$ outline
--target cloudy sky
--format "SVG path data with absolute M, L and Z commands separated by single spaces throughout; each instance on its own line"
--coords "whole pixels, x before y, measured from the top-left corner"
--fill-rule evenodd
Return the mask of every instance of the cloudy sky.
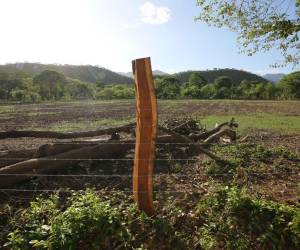
M 211 28 L 199 22 L 193 22 L 199 11 L 195 0 L 152 0 L 148 1 L 138 0 L 125 1 L 121 0 L 0 0 L 0 64 L 19 62 L 32 62 L 70 64 L 84 64 L 97 65 L 117 71 L 128 72 L 131 68 L 131 60 L 140 57 L 151 56 L 153 68 L 162 70 L 170 73 L 192 69 L 199 70 L 217 68 L 232 68 L 243 69 L 262 74 L 269 72 L 289 72 L 293 70 L 289 67 L 278 69 L 269 68 L 269 65 L 280 60 L 280 55 L 275 51 L 250 57 L 238 53 L 238 48 L 236 42 L 236 35 L 224 29 Z

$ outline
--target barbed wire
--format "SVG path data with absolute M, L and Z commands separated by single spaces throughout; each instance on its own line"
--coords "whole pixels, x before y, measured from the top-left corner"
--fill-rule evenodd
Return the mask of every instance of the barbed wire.
M 9 173 L 5 174 L 0 174 L 0 176 L 23 176 L 44 177 L 98 177 L 105 178 L 105 177 L 109 178 L 114 177 L 119 178 L 128 177 L 132 177 L 135 175 L 131 174 L 74 174 L 38 174 L 34 173 L 18 174 L 12 174 Z M 241 173 L 195 173 L 193 174 L 154 174 L 151 176 L 156 177 L 175 177 L 206 176 L 229 176 L 238 175 Z M 300 176 L 300 170 L 298 171 L 290 171 L 282 172 L 284 171 L 260 172 L 248 172 L 246 171 L 241 174 L 252 175 L 267 175 L 288 174 L 295 174 Z M 139 175 L 139 177 L 147 177 L 150 175 Z

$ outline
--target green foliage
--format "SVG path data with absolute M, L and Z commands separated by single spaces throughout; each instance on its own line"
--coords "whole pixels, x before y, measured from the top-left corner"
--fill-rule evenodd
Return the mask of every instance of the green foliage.
M 0 99 L 18 101 L 26 103 L 53 100 L 57 101 L 62 100 L 66 101 L 73 100 L 84 100 L 105 99 L 130 99 L 135 97 L 135 91 L 133 86 L 124 84 L 114 85 L 104 85 L 100 80 L 96 84 L 81 81 L 77 79 L 67 78 L 61 73 L 51 70 L 46 70 L 37 75 L 33 78 L 22 72 L 14 73 L 0 73 Z
M 281 80 L 278 84 L 278 88 L 280 91 L 280 97 L 284 99 L 299 99 L 300 97 L 300 71 L 297 71 L 285 76 Z
M 192 98 L 198 99 L 202 97 L 202 95 L 201 88 L 207 84 L 207 82 L 205 78 L 200 74 L 197 72 L 193 72 L 189 77 L 189 81 L 183 86 L 181 90 L 181 94 L 183 97 Z
M 221 87 L 227 88 L 229 88 L 227 89 L 231 88 L 233 84 L 231 79 L 229 78 L 231 77 L 225 76 L 221 76 L 219 77 L 214 80 L 214 84 L 215 84 L 217 88 L 223 88 Z
M 51 64 L 27 63 L 17 63 L 13 64 L 0 65 L 0 71 L 9 73 L 13 73 L 17 72 L 21 70 L 27 74 L 32 77 L 41 73 L 46 70 L 55 71 L 60 73 L 70 78 L 77 79 L 83 82 L 94 83 L 99 83 L 99 82 L 107 84 L 132 84 L 134 79 L 119 74 L 111 71 L 107 69 L 95 66 L 87 65 L 78 65 L 80 66 L 72 65 L 57 65 Z
M 201 89 L 201 94 L 203 99 L 213 99 L 215 97 L 216 89 L 215 85 L 213 84 L 208 84 L 204 86 Z
M 299 208 L 285 205 L 275 202 L 252 198 L 245 191 L 234 188 L 219 188 L 215 193 L 210 194 L 202 199 L 198 205 L 198 216 L 199 220 L 202 225 L 198 230 L 200 239 L 199 244 L 205 249 L 295 249 L 299 249 L 300 245 L 300 237 Z
M 133 86 L 131 85 L 111 85 L 113 86 L 108 86 L 103 88 L 98 91 L 97 96 L 98 99 L 133 99 L 135 96 L 135 91 Z
M 95 99 L 97 90 L 96 86 L 92 84 L 79 81 L 79 80 L 70 79 L 67 84 L 65 88 L 64 97 L 70 96 L 69 97 L 69 99 L 74 100 L 78 100 Z
M 60 100 L 63 96 L 65 91 L 65 87 L 66 81 L 65 76 L 55 71 L 49 70 L 45 70 L 33 78 L 33 82 L 38 86 L 39 86 L 39 90 L 41 97 L 45 100 Z
M 88 193 L 85 195 L 80 195 L 74 194 L 69 200 L 68 207 L 63 211 L 58 210 L 58 197 L 54 196 L 50 199 L 38 199 L 37 202 L 32 202 L 30 208 L 24 216 L 24 219 L 26 223 L 25 228 L 19 228 L 9 235 L 10 245 L 12 249 L 29 249 L 36 248 L 41 249 L 45 248 L 52 249 L 76 249 L 79 245 L 84 244 L 89 245 L 90 249 L 98 247 L 104 247 L 123 244 L 130 236 L 126 228 L 121 221 L 121 213 L 116 209 L 112 208 L 108 202 L 101 202 L 99 198 L 92 193 Z
M 225 177 L 232 178 L 235 174 L 239 174 L 241 170 L 245 173 L 258 172 L 276 171 L 280 171 L 283 173 L 289 173 L 289 171 L 293 171 L 293 167 L 300 167 L 300 156 L 290 151 L 285 148 L 280 147 L 274 148 L 267 148 L 260 145 L 239 144 L 223 147 L 215 146 L 215 150 L 226 159 L 227 159 L 226 164 L 216 164 L 215 161 L 208 161 L 208 174 L 220 176 L 224 174 L 231 174 Z
M 189 85 L 193 85 L 201 87 L 200 88 L 204 86 L 207 82 L 207 80 L 198 72 L 193 72 L 189 77 L 189 82 L 188 80 Z
M 179 239 L 175 236 L 171 225 L 165 219 L 159 218 L 150 218 L 138 210 L 135 206 L 122 203 L 116 205 L 114 196 L 110 196 L 110 200 L 101 200 L 93 191 L 88 191 L 84 194 L 74 192 L 63 204 L 59 195 L 54 195 L 48 199 L 38 198 L 35 202 L 31 202 L 30 207 L 22 213 L 21 218 L 17 218 L 13 221 L 18 221 L 13 232 L 9 233 L 8 240 L 6 246 L 13 250 L 22 249 L 75 249 L 142 249 L 144 245 L 156 244 L 158 246 L 165 241 L 181 243 Z M 148 235 L 155 235 L 153 239 L 147 240 Z
M 248 1 L 210 0 L 197 0 L 197 4 L 201 9 L 200 15 L 196 19 L 217 27 L 228 27 L 230 30 L 238 33 L 238 40 L 242 48 L 242 52 L 246 52 L 250 56 L 259 51 L 267 51 L 274 48 L 278 49 L 281 53 L 284 59 L 283 64 L 291 64 L 295 65 L 299 64 L 300 59 L 299 50 L 299 39 L 298 34 L 300 30 L 300 5 L 298 0 L 291 2 L 286 0 L 282 1 L 266 0 L 260 1 L 252 0 Z
M 181 91 L 181 96 L 184 98 L 191 98 L 198 99 L 202 98 L 202 96 L 201 85 L 199 85 L 187 83 L 186 84 L 182 86 Z
M 39 89 L 38 86 L 33 85 L 32 80 L 31 78 L 25 78 L 24 80 L 23 78 L 22 84 L 13 90 L 11 92 L 11 96 L 13 100 L 21 101 L 25 103 L 30 103 L 39 102 L 41 99 L 41 97 L 38 92 Z
M 179 80 L 181 84 L 183 84 L 190 81 L 189 80 L 190 76 L 194 73 L 198 74 L 205 79 L 207 83 L 213 83 L 217 77 L 225 76 L 229 77 L 234 85 L 237 85 L 246 78 L 248 81 L 263 82 L 267 82 L 267 80 L 262 77 L 252 73 L 245 71 L 241 70 L 231 69 L 226 68 L 224 69 L 215 69 L 211 70 L 195 71 L 190 71 L 180 72 L 173 75 Z
M 176 77 L 170 76 L 169 75 L 167 76 L 160 77 L 155 79 L 155 83 L 156 93 L 157 98 L 166 99 L 175 99 L 179 97 L 180 93 L 180 86 L 179 81 Z
M 45 70 L 32 78 L 26 73 L 19 71 L 16 73 L 0 72 L 0 99 L 18 101 L 28 103 L 53 100 L 55 101 L 107 99 L 131 99 L 135 97 L 135 90 L 133 85 L 125 84 L 119 84 L 105 85 L 100 79 L 95 83 L 84 82 L 77 79 L 69 78 L 58 72 L 51 70 Z M 181 98 L 202 99 L 250 99 L 254 100 L 285 99 L 300 99 L 299 81 L 300 77 L 299 72 L 295 72 L 283 78 L 278 85 L 262 81 L 249 80 L 245 79 L 240 82 L 233 81 L 231 76 L 216 74 L 213 83 L 205 79 L 201 72 L 191 72 L 187 75 L 189 81 L 184 84 L 180 84 L 180 80 L 175 77 L 170 75 L 157 77 L 155 81 L 156 92 L 157 98 L 164 99 L 177 99 Z

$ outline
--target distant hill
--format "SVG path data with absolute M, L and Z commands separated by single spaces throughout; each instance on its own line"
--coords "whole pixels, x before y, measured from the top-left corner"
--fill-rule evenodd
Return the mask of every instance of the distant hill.
M 131 72 L 117 72 L 118 74 L 131 78 L 133 78 L 133 73 Z
M 152 72 L 154 76 L 160 76 L 167 75 L 169 74 L 159 70 L 153 70 L 153 72 Z M 133 78 L 133 73 L 131 72 L 117 72 L 118 74 L 132 78 Z
M 233 82 L 234 83 L 239 84 L 242 80 L 246 79 L 250 81 L 266 82 L 267 80 L 264 78 L 255 74 L 246 71 L 233 69 L 214 69 L 216 70 L 196 71 L 190 71 L 175 73 L 174 76 L 178 78 L 182 84 L 183 83 L 188 82 L 189 77 L 192 73 L 197 72 L 199 72 L 208 82 L 212 83 L 215 79 L 216 78 L 220 76 L 227 76 L 231 78 Z
M 62 65 L 50 64 L 28 63 L 16 63 L 12 64 L 0 65 L 0 72 L 3 71 L 10 72 L 23 71 L 33 76 L 45 70 L 54 70 L 63 74 L 67 77 L 78 79 L 85 82 L 90 82 L 94 83 L 99 81 L 105 84 L 129 84 L 133 83 L 133 76 L 131 72 L 124 73 L 118 72 L 118 73 L 107 69 L 95 66 L 87 65 L 82 65 L 78 66 L 74 65 Z M 266 82 L 267 80 L 262 77 L 249 72 L 233 69 L 213 69 L 215 70 L 197 71 L 191 71 L 181 72 L 172 74 L 179 79 L 181 83 L 187 82 L 190 75 L 194 72 L 198 72 L 209 82 L 213 82 L 216 77 L 223 76 L 227 76 L 231 78 L 234 83 L 239 83 L 245 79 L 252 81 Z M 154 76 L 163 76 L 168 74 L 162 71 L 158 70 L 154 70 L 153 73 Z
M 77 66 L 73 65 L 60 65 L 50 64 L 28 63 L 16 63 L 14 64 L 0 65 L 0 71 L 14 72 L 17 71 L 23 71 L 33 76 L 45 70 L 54 70 L 63 74 L 68 77 L 81 80 L 82 81 L 94 83 L 99 81 L 105 84 L 128 84 L 133 83 L 133 80 L 130 78 L 104 68 L 88 65 Z
M 280 80 L 286 75 L 281 73 L 278 73 L 274 74 L 267 74 L 263 75 L 264 78 L 271 82 L 276 83 L 280 81 Z

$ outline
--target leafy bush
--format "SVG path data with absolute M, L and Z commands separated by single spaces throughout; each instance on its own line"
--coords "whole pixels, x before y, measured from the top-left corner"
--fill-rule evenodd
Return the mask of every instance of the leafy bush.
M 30 206 L 27 210 L 23 212 L 20 218 L 15 218 L 16 223 L 14 231 L 9 234 L 6 246 L 12 249 L 82 249 L 114 249 L 118 248 L 125 249 L 141 248 L 153 245 L 168 244 L 180 242 L 172 232 L 172 228 L 166 220 L 161 218 L 154 219 L 147 216 L 136 208 L 135 205 L 121 204 L 114 204 L 114 196 L 109 200 L 102 201 L 95 193 L 88 190 L 86 194 L 81 194 L 74 192 L 63 204 L 59 195 L 54 195 L 47 199 L 42 198 L 38 198 L 35 202 L 31 202 Z
M 111 86 L 107 86 L 105 87 L 100 89 L 97 94 L 97 98 L 100 99 L 131 99 L 135 97 L 135 91 L 133 86 L 129 85 L 115 85 Z
M 233 188 L 226 187 L 220 189 L 216 192 L 202 199 L 198 205 L 198 218 L 203 225 L 197 230 L 200 236 L 199 243 L 204 249 L 258 249 L 299 249 L 300 245 L 300 222 L 299 218 L 300 212 L 300 208 L 285 205 L 270 201 L 266 201 L 252 198 L 243 191 Z
M 294 167 L 291 164 L 287 167 L 283 168 L 287 161 L 290 163 L 296 163 L 295 165 L 300 162 L 300 156 L 292 152 L 287 149 L 282 147 L 272 148 L 266 148 L 262 145 L 244 144 L 238 144 L 236 145 L 229 145 L 224 147 L 220 146 L 215 146 L 215 150 L 220 154 L 227 159 L 226 164 L 218 164 L 214 161 L 207 162 L 208 168 L 208 174 L 216 175 L 223 174 L 234 174 L 238 168 L 242 168 L 246 171 L 250 172 L 252 171 L 281 170 L 289 171 Z

